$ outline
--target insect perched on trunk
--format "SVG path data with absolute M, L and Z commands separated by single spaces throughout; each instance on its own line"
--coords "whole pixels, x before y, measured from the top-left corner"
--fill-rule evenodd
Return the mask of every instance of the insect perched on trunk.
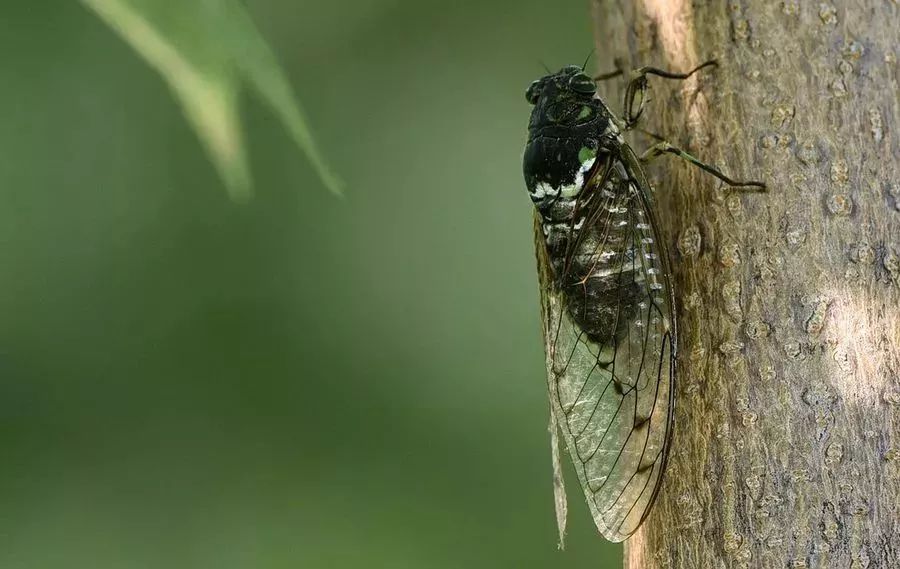
M 650 186 L 640 164 L 664 153 L 676 154 L 731 185 L 764 189 L 762 182 L 738 182 L 661 139 L 639 158 L 621 136 L 634 126 L 642 112 L 648 74 L 680 80 L 716 62 L 708 62 L 687 73 L 679 74 L 646 67 L 634 71 L 627 88 L 623 120 L 616 117 L 597 95 L 595 81 L 578 66 L 569 66 L 531 83 L 525 97 L 533 105 L 524 157 L 524 173 L 527 189 L 535 207 L 535 237 L 542 302 L 542 318 L 547 367 L 557 514 L 561 544 L 565 528 L 566 504 L 559 455 L 558 434 L 561 430 L 597 528 L 610 541 L 622 541 L 634 532 L 646 518 L 659 491 L 673 430 L 676 358 L 675 294 L 667 251 L 660 232 Z M 618 72 L 595 79 L 604 79 L 623 74 Z

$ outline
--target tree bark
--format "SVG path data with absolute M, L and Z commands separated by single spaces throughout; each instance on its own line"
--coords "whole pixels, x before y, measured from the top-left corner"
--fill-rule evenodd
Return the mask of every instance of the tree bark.
M 626 568 L 813 567 L 900 567 L 900 155 L 898 80 L 900 9 L 896 1 L 858 0 L 854 3 L 747 0 L 712 2 L 677 0 L 593 0 L 598 69 L 609 72 L 616 57 L 630 66 L 651 65 L 682 71 L 715 57 L 720 67 L 681 82 L 652 78 L 642 125 L 736 178 L 765 180 L 769 189 L 765 194 L 740 193 L 676 158 L 661 158 L 648 171 L 655 181 L 655 198 L 674 267 L 680 333 L 675 435 L 663 488 L 652 513 L 639 532 L 626 543 Z M 614 109 L 621 109 L 624 80 L 602 83 L 601 93 Z M 639 135 L 633 141 L 639 151 L 648 142 Z

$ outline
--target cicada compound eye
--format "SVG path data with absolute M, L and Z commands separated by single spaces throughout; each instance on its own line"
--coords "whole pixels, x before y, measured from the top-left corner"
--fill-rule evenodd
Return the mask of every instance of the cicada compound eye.
M 543 85 L 541 80 L 534 80 L 528 88 L 525 95 L 528 102 L 533 105 L 537 103 Z
M 593 79 L 583 72 L 579 72 L 571 77 L 569 80 L 569 85 L 571 89 L 581 94 L 592 95 L 596 92 L 596 85 Z

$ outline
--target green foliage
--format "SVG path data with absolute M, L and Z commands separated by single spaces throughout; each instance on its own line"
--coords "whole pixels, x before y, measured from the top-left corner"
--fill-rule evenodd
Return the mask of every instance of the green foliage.
M 252 193 L 252 183 L 240 121 L 239 95 L 245 84 L 253 88 L 271 106 L 301 151 L 306 154 L 325 186 L 336 194 L 341 194 L 341 183 L 328 166 L 316 146 L 305 117 L 286 77 L 270 48 L 253 23 L 246 10 L 237 0 L 213 0 L 198 2 L 178 0 L 81 0 L 124 39 L 165 79 L 182 106 L 186 117 L 199 136 L 233 199 L 244 200 Z

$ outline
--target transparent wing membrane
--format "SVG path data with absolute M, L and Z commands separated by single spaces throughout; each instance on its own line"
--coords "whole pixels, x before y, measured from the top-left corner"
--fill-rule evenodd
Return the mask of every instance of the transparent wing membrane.
M 619 542 L 634 532 L 649 512 L 657 493 L 667 455 L 674 403 L 674 326 L 671 290 L 664 252 L 656 237 L 655 223 L 643 190 L 624 164 L 618 161 L 610 167 L 598 170 L 579 199 L 584 221 L 573 223 L 561 238 L 566 247 L 555 247 L 538 220 L 536 229 L 549 393 L 554 411 L 598 529 L 608 539 Z M 564 249 L 564 259 L 554 258 Z

